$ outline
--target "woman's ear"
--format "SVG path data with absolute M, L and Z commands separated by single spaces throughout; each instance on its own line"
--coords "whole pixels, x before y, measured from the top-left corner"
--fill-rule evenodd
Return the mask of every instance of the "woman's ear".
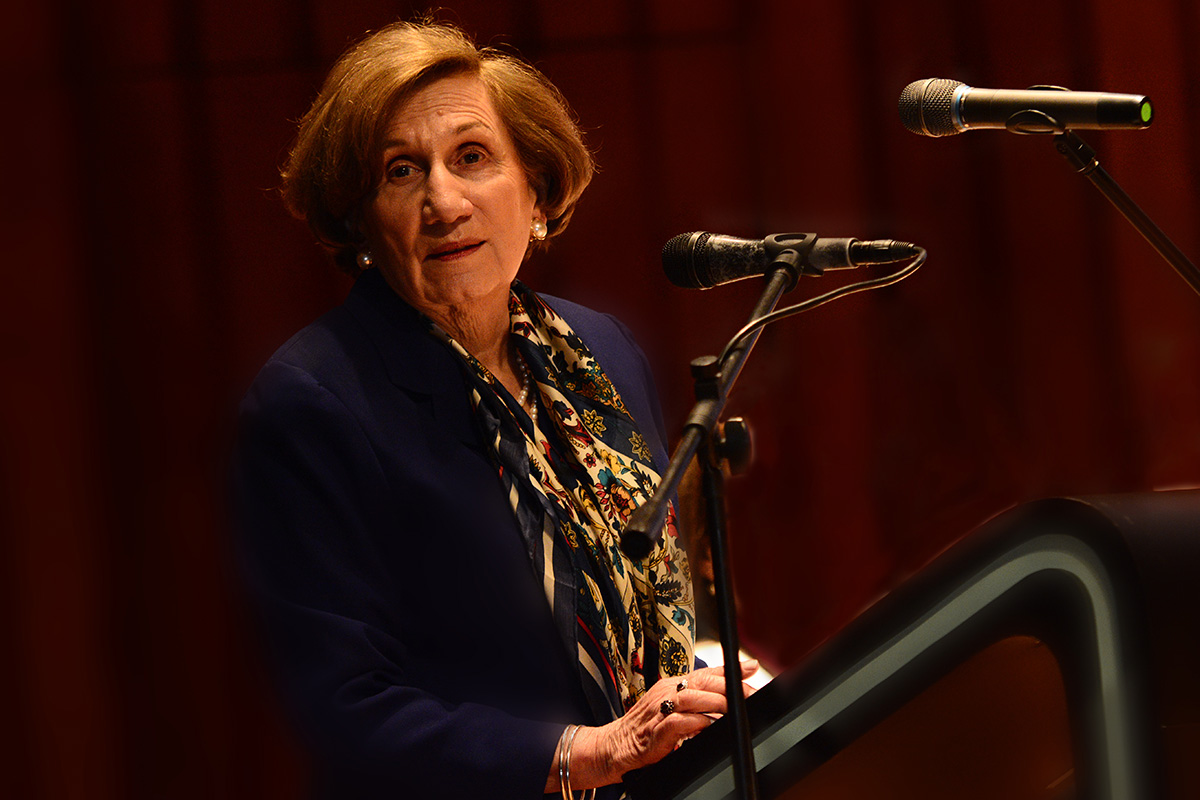
M 347 242 L 356 249 L 360 249 L 366 244 L 368 237 L 363 224 L 363 216 L 360 209 L 354 209 L 347 214 L 343 220 L 343 224 L 345 229 Z

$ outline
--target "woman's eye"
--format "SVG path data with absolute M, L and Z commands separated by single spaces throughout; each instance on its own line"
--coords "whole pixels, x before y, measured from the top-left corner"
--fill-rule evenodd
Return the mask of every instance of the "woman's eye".
M 468 166 L 480 163 L 484 160 L 484 153 L 479 150 L 472 149 L 464 152 L 461 157 L 461 162 Z
M 412 164 L 403 162 L 394 163 L 388 167 L 387 174 L 390 179 L 404 179 L 410 177 L 415 173 L 415 169 Z

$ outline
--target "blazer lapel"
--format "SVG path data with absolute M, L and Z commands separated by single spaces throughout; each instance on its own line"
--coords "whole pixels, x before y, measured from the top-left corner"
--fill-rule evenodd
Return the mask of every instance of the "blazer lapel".
M 376 347 L 391 382 L 415 398 L 420 397 L 442 430 L 455 439 L 477 450 L 482 450 L 483 443 L 468 401 L 463 367 L 458 358 L 428 332 L 419 313 L 397 296 L 376 269 L 370 269 L 359 277 L 343 305 L 364 327 Z

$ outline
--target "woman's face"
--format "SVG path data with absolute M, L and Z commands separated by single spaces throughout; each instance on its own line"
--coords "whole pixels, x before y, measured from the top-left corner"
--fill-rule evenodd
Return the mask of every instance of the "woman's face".
M 382 182 L 364 207 L 365 230 L 372 257 L 392 288 L 413 306 L 437 318 L 450 308 L 461 309 L 489 301 L 506 314 L 508 289 L 524 258 L 530 235 L 531 220 L 540 216 L 535 197 L 507 129 L 493 107 L 488 90 L 476 76 L 466 75 L 443 78 L 416 93 L 397 109 L 387 126 L 382 156 Z

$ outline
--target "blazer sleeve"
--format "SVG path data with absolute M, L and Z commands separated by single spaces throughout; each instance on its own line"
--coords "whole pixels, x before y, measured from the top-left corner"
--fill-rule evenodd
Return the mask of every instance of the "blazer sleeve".
M 380 527 L 403 534 L 404 514 L 389 502 L 389 484 L 369 438 L 341 400 L 298 367 L 274 361 L 264 369 L 243 406 L 240 442 L 234 470 L 235 508 L 244 565 L 264 620 L 269 645 L 301 727 L 338 774 L 340 796 L 531 798 L 541 796 L 562 725 L 520 718 L 484 704 L 451 702 L 413 684 L 409 677 L 419 661 L 427 674 L 433 654 L 409 646 L 396 614 L 397 588 L 387 565 L 394 555 L 381 553 Z

